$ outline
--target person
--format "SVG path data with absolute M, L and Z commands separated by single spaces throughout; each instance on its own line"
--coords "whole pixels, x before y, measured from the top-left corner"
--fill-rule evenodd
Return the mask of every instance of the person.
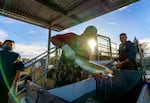
M 2 46 L 0 48 L 0 103 L 8 103 L 8 93 L 10 89 L 12 84 L 17 82 L 18 79 L 19 81 L 20 76 L 20 72 L 23 70 L 24 66 L 20 58 L 20 55 L 17 53 L 13 51 L 13 50 L 15 43 L 13 40 L 5 40 L 2 44 Z
M 117 68 L 122 70 L 125 69 L 132 70 L 136 70 L 137 69 L 136 62 L 136 52 L 137 52 L 135 44 L 130 41 L 127 41 L 127 37 L 126 33 L 122 33 L 120 34 L 120 38 L 121 44 L 119 46 L 119 57 L 117 58 L 115 58 L 115 60 L 119 60 L 119 62 L 116 66 Z
M 89 46 L 89 41 L 97 42 L 97 31 L 96 27 L 92 26 L 89 26 L 85 28 L 84 32 L 80 35 L 78 35 L 72 32 L 63 34 L 59 34 L 51 37 L 50 39 L 53 44 L 58 48 L 62 48 L 62 54 L 60 60 L 62 62 L 58 62 L 60 66 L 59 66 L 61 69 L 58 68 L 59 72 L 56 74 L 58 75 L 57 86 L 59 86 L 66 85 L 66 84 L 75 82 L 79 80 L 81 80 L 84 78 L 81 75 L 82 70 L 80 66 L 77 64 L 79 66 L 74 66 L 75 62 L 75 57 L 78 56 L 86 60 L 90 60 L 92 51 L 90 45 Z M 66 70 L 67 67 L 67 72 Z M 70 76 L 65 76 L 68 75 Z M 73 78 L 70 78 L 71 77 Z
M 68 60 L 72 60 L 76 57 L 74 56 L 77 55 L 84 57 L 86 59 L 90 60 L 90 58 L 92 51 L 89 45 L 88 46 L 88 41 L 91 40 L 95 41 L 96 43 L 97 41 L 97 29 L 93 26 L 88 26 L 85 30 L 81 35 L 77 35 L 77 34 L 70 32 L 72 33 L 68 33 L 54 36 L 50 38 L 51 42 L 58 48 L 62 48 L 63 49 L 63 53 L 64 57 L 62 58 L 67 58 Z

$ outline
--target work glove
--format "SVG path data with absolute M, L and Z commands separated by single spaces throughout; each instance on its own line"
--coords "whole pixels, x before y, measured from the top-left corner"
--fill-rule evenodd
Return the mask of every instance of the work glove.
M 116 66 L 117 69 L 121 69 L 122 67 L 125 63 L 123 62 L 119 62 Z
M 64 50 L 64 55 L 66 58 L 67 59 L 71 60 L 75 60 L 75 52 L 66 44 L 62 46 L 63 52 Z
M 119 57 L 117 57 L 113 59 L 115 60 L 113 61 L 118 61 L 119 59 Z

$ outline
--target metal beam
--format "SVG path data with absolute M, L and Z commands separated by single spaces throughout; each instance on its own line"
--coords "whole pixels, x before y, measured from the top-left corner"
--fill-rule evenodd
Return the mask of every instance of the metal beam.
M 79 23 L 81 23 L 81 22 L 80 18 L 75 17 L 77 18 L 75 18 L 71 17 L 68 11 L 67 11 L 62 7 L 59 5 L 58 5 L 55 3 L 51 1 L 48 2 L 47 0 L 35 0 L 40 3 L 41 3 L 41 4 L 46 6 L 51 9 L 60 14 L 60 18 L 59 16 L 57 19 L 50 21 L 50 23 L 52 26 L 60 22 L 61 21 L 62 21 L 62 15 L 64 18 L 63 19 L 71 19 Z
M 16 14 L 16 12 L 11 10 L 7 8 L 7 10 L 5 7 L 5 11 L 2 7 L 1 9 L 1 5 L 0 8 L 0 15 L 1 15 L 11 18 L 25 22 L 39 26 L 46 28 L 47 28 L 50 26 L 43 21 L 41 19 L 35 18 L 26 14 L 21 13 L 17 12 Z
M 62 7 L 59 5 L 58 5 L 54 2 L 46 0 L 35 0 L 42 4 L 50 8 L 51 9 L 52 9 L 57 12 L 63 15 L 67 15 L 68 12 Z

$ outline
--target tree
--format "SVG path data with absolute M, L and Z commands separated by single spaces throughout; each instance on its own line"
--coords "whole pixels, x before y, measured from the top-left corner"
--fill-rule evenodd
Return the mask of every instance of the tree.
M 138 39 L 135 37 L 134 40 L 135 41 L 133 41 L 137 48 L 137 51 L 140 56 L 140 58 L 143 58 L 144 56 L 144 52 L 147 48 L 148 43 L 147 42 L 139 43 Z

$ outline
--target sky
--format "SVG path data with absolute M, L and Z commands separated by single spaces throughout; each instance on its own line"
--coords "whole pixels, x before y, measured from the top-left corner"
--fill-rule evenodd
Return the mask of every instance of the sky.
M 111 38 L 111 42 L 112 41 L 119 44 L 120 43 L 119 38 L 119 34 L 123 32 L 127 34 L 129 40 L 133 41 L 135 37 L 139 40 L 140 43 L 144 43 L 147 44 L 145 52 L 149 52 L 150 53 L 150 6 L 150 0 L 141 0 L 137 2 L 119 9 L 113 11 L 109 13 L 103 15 L 91 20 L 59 32 L 52 31 L 52 35 L 61 34 L 68 32 L 73 32 L 79 35 L 82 34 L 82 33 L 87 26 L 91 25 L 95 26 L 98 30 L 98 34 L 106 36 Z M 20 53 L 20 54 L 23 58 L 27 58 L 31 59 L 37 56 L 47 50 L 48 38 L 48 29 L 47 29 L 33 25 L 23 22 L 8 18 L 1 15 L 0 16 L 0 41 L 4 41 L 6 39 L 10 39 L 14 40 L 16 44 L 15 49 L 16 52 Z

